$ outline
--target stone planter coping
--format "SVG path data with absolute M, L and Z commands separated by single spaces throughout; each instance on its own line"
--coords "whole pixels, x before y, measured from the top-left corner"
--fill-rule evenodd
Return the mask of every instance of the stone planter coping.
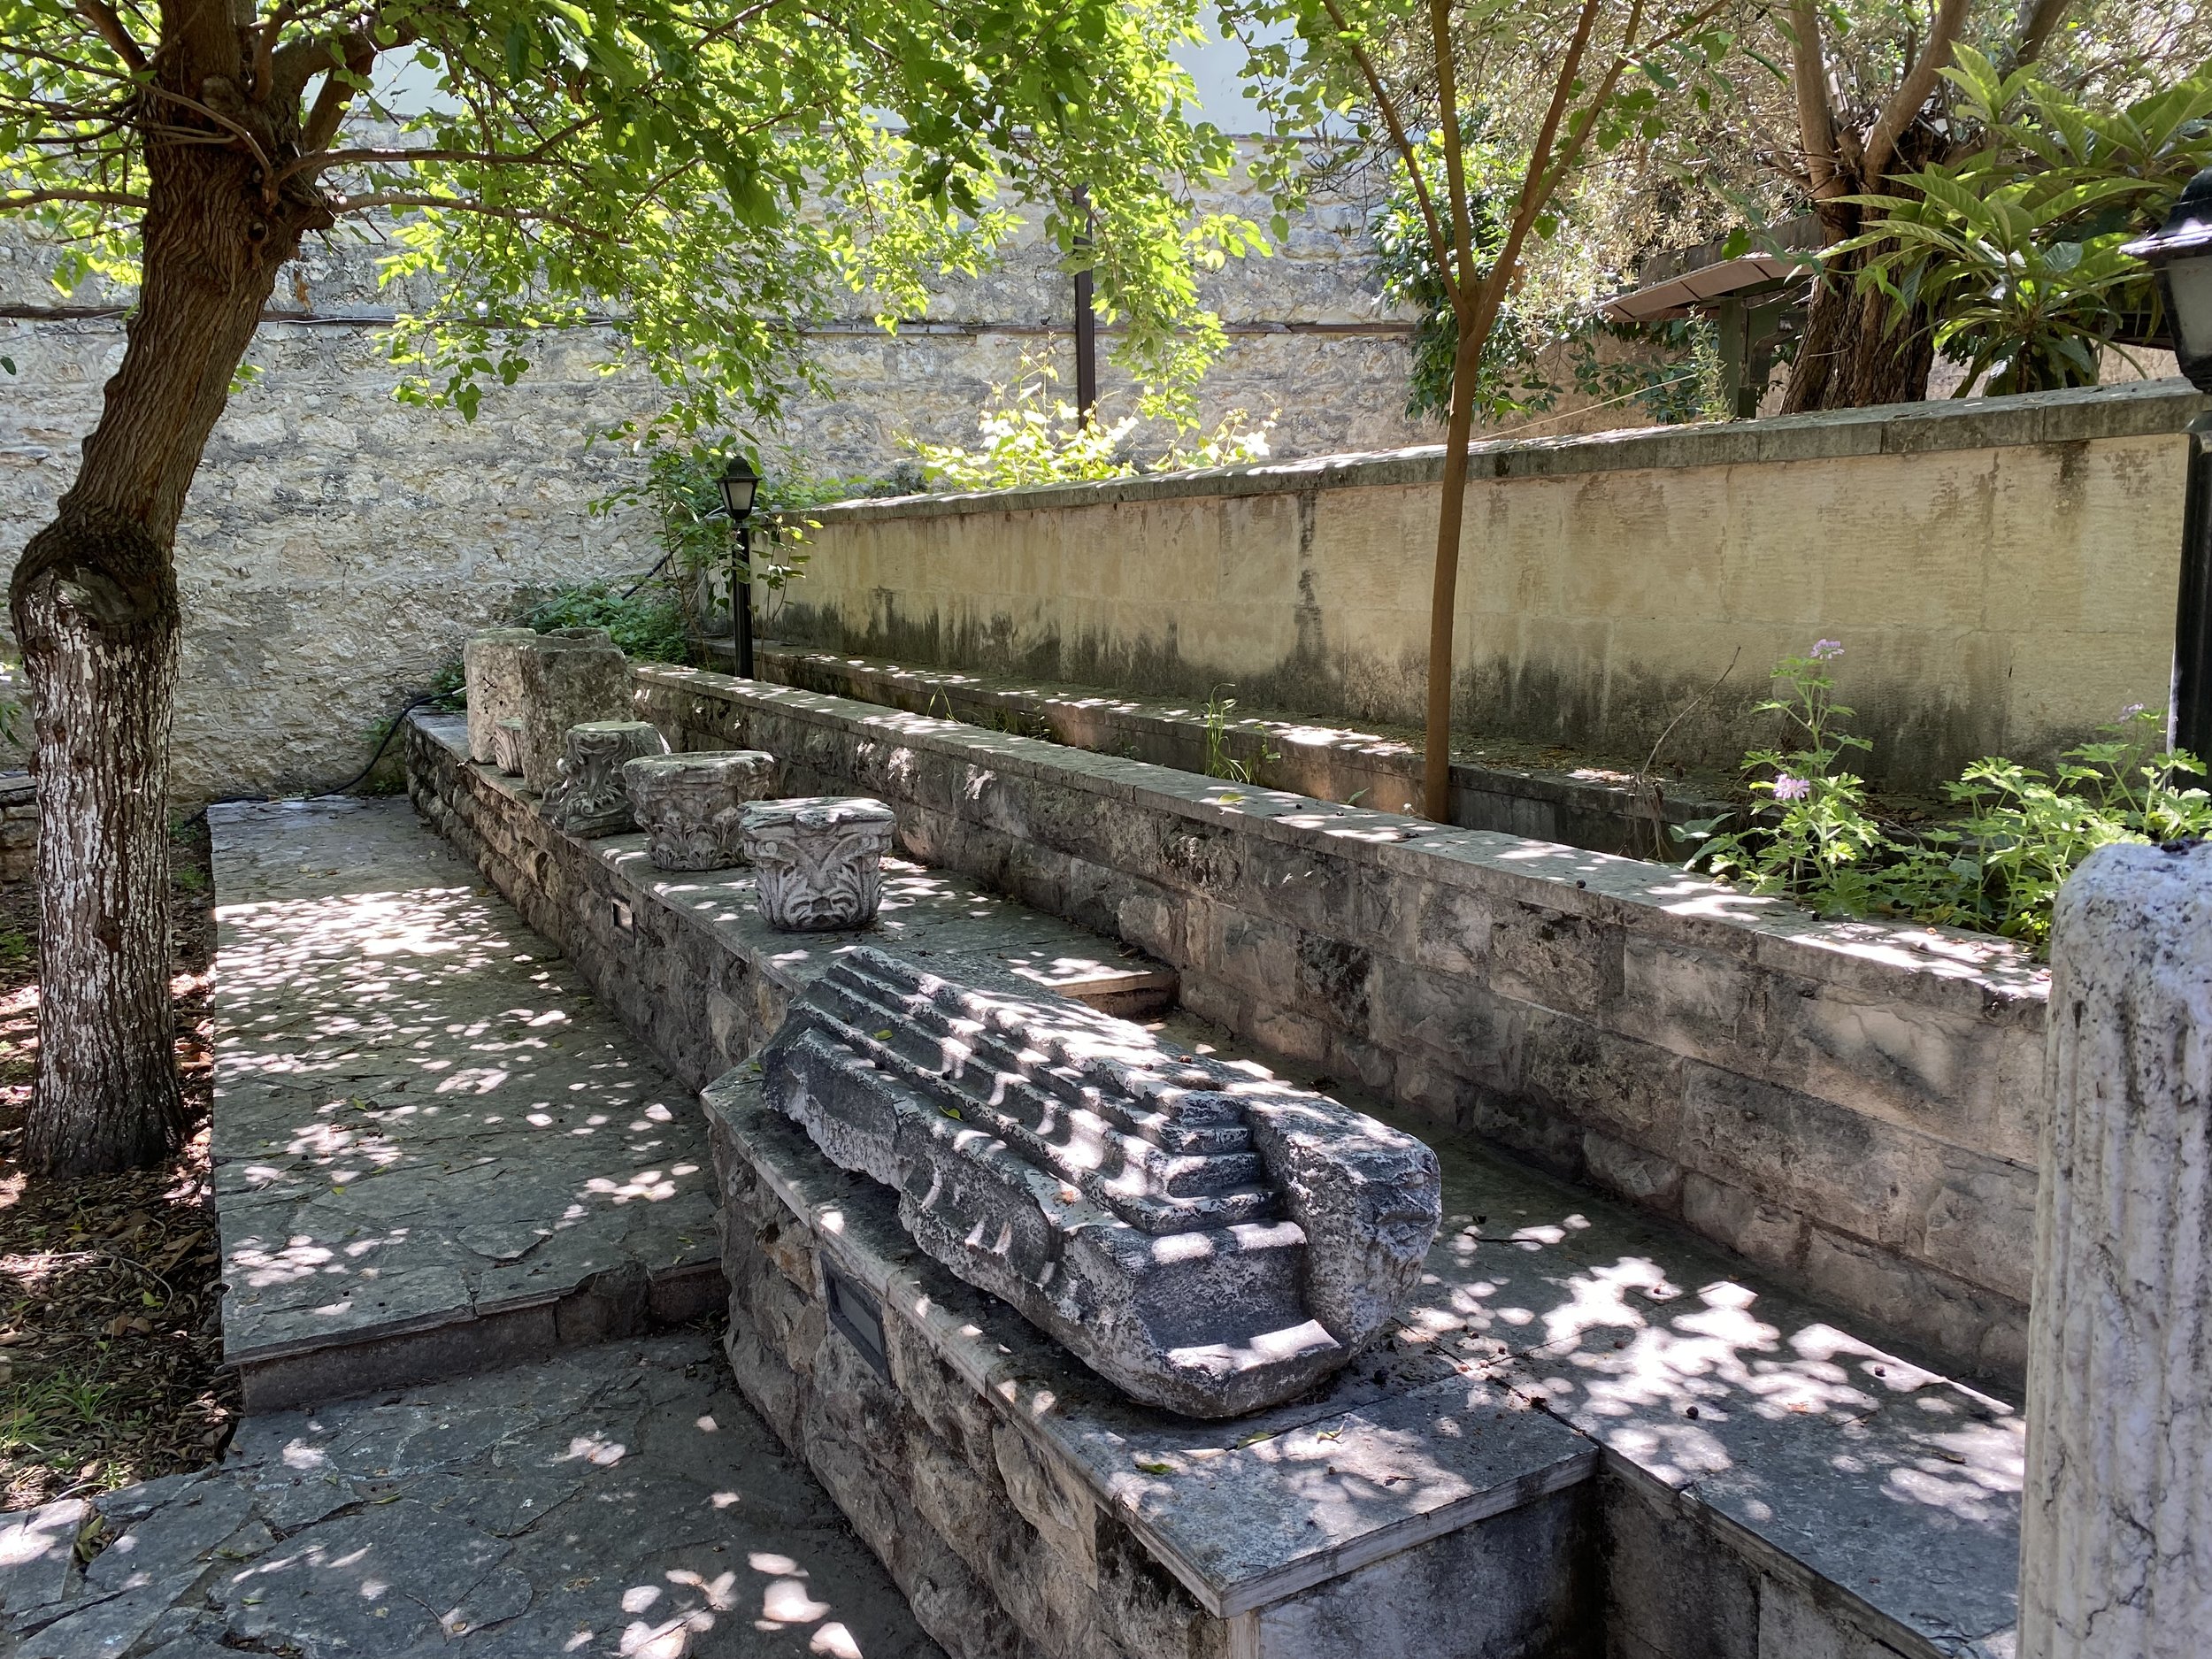
M 860 727 L 887 744 L 934 752 L 980 768 L 1026 775 L 1206 824 L 1434 883 L 1508 891 L 1549 910 L 1633 926 L 1642 933 L 1744 956 L 1763 967 L 1982 1018 L 2010 1010 L 2038 1020 L 2048 995 L 2049 970 L 2012 941 L 1936 926 L 1822 919 L 1786 901 L 1747 894 L 1673 867 L 1498 833 L 1438 826 L 1423 819 L 1232 782 L 870 704 L 686 668 L 641 664 L 634 672 L 642 683 L 741 703 L 772 704 L 785 715 L 840 733 Z
M 2177 432 L 2212 402 L 2178 378 L 2109 387 L 1959 401 L 1945 400 L 1746 421 L 1649 427 L 1564 437 L 1494 440 L 1471 444 L 1471 481 L 1550 477 L 1602 472 L 1777 463 L 1970 449 L 2062 443 Z M 1388 451 L 1336 455 L 1087 482 L 849 502 L 791 512 L 795 522 L 821 524 L 1087 507 L 1194 496 L 1234 496 L 1437 483 L 1442 476 L 1442 445 L 1425 445 Z

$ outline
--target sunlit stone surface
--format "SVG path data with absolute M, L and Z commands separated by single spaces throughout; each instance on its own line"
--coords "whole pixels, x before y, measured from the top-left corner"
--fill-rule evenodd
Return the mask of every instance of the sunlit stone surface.
M 745 856 L 757 870 L 757 898 L 761 915 L 773 926 L 792 933 L 864 928 L 874 920 L 881 901 L 880 859 L 890 845 L 896 818 L 890 807 L 872 799 L 822 797 L 757 803 L 745 809 L 741 826 Z
M 2062 893 L 2055 918 L 2048 1059 L 2051 1110 L 2044 1143 L 2028 1379 L 2028 1467 L 2023 1531 L 2021 1659 L 2183 1659 L 2212 1651 L 2212 845 L 2178 853 L 2140 845 L 2106 847 L 2079 868 Z
M 624 778 L 638 827 L 647 833 L 649 857 L 657 869 L 677 872 L 703 872 L 733 867 L 744 862 L 742 826 L 746 805 L 773 794 L 777 768 L 773 757 L 758 749 L 641 757 L 625 764 Z
M 519 652 L 537 636 L 532 629 L 518 627 L 495 630 L 468 640 L 463 653 L 470 759 L 480 764 L 495 764 L 498 759 L 495 733 L 503 719 L 519 717 Z
M 557 629 L 519 646 L 518 656 L 518 715 L 523 721 L 519 757 L 525 787 L 542 793 L 557 782 L 568 730 L 578 724 L 626 718 L 631 708 L 628 662 L 603 628 Z
M 656 728 L 648 722 L 608 720 L 580 723 L 568 729 L 558 781 L 545 795 L 539 810 L 548 820 L 583 840 L 628 833 L 636 828 L 623 769 L 632 759 L 664 753 L 667 745 Z
M 1379 1335 L 1416 1279 L 1440 1216 L 1438 1161 L 1424 1143 L 1330 1100 L 1164 1049 L 1142 1027 L 1048 998 L 979 964 L 933 968 L 867 949 L 846 954 L 797 1003 L 761 1056 L 765 1098 L 800 1123 L 833 1161 L 899 1190 L 901 1221 L 924 1249 L 970 1282 L 1003 1298 L 1135 1398 L 1198 1417 L 1226 1417 L 1278 1403 L 1335 1371 Z

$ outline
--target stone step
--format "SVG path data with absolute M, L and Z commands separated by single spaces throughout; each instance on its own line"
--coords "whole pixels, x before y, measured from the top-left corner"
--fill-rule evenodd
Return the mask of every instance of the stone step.
M 494 1366 L 699 1317 L 722 1301 L 703 1130 L 695 1102 L 595 999 L 570 965 L 396 800 L 219 806 L 211 810 L 218 908 L 213 1180 L 225 1264 L 224 1340 L 252 1412 Z

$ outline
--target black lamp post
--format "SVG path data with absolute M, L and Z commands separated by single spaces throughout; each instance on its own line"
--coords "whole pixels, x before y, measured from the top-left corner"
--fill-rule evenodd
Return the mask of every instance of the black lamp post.
M 2170 743 L 2202 757 L 2212 754 L 2212 414 L 2200 415 L 2189 424 L 2183 554 L 2176 633 L 2169 733 Z M 2160 232 L 2127 245 L 2124 251 L 2146 260 L 2154 267 L 2169 331 L 2181 371 L 2199 389 L 2212 394 L 2212 167 L 2191 180 Z
M 732 609 L 735 671 L 740 677 L 751 679 L 754 672 L 749 572 L 749 518 L 760 480 L 743 455 L 733 455 L 718 480 L 725 511 L 734 528 L 731 565 Z

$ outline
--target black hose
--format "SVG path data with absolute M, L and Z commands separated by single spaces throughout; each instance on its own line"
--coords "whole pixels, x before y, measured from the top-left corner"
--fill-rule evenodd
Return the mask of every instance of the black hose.
M 312 794 L 303 798 L 311 800 L 348 794 L 374 771 L 409 714 L 418 708 L 440 701 L 452 695 L 449 690 L 422 694 L 412 699 L 393 718 L 370 761 L 356 775 L 339 786 Z

